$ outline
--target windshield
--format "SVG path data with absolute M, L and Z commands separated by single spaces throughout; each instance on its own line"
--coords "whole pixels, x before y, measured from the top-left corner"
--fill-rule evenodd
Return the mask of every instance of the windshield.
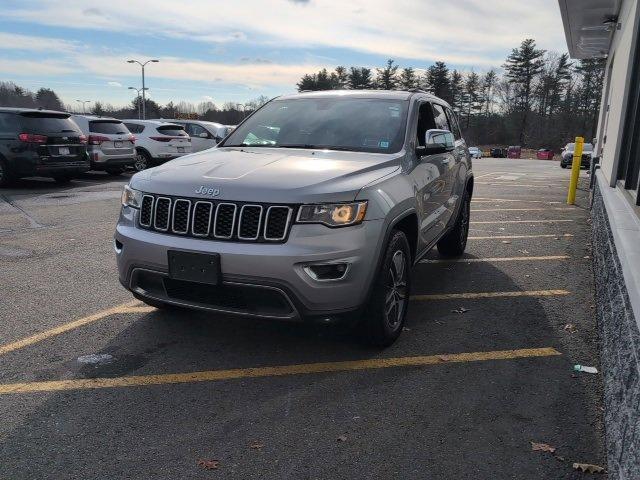
M 116 121 L 89 121 L 89 127 L 90 131 L 94 133 L 111 134 L 128 134 L 129 132 L 126 127 L 122 122 Z
M 593 145 L 590 143 L 584 143 L 583 146 L 583 152 L 589 152 L 593 151 Z M 575 143 L 570 143 L 564 148 L 569 151 L 574 151 L 575 147 Z
M 22 120 L 22 126 L 27 132 L 34 133 L 79 133 L 79 130 L 76 124 L 65 114 L 52 114 L 48 115 L 42 114 L 21 114 Z
M 352 98 L 333 98 L 306 98 L 274 101 L 266 105 L 234 130 L 222 146 L 227 147 L 251 146 L 258 147 L 293 148 L 317 148 L 339 150 L 386 153 L 396 153 L 403 147 L 408 102 L 404 100 Z

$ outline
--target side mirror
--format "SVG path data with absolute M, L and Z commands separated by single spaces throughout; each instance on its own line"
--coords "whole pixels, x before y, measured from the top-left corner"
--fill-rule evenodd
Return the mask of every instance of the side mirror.
M 425 136 L 425 146 L 420 146 L 416 148 L 416 154 L 419 156 L 438 154 L 449 152 L 454 150 L 454 136 L 450 131 L 438 129 L 431 129 L 426 131 Z
M 198 134 L 198 137 L 203 138 L 209 138 L 209 134 L 205 132 L 201 132 L 203 133 Z

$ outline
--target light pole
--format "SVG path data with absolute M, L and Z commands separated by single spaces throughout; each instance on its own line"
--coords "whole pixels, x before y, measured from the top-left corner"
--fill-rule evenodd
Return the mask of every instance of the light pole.
M 131 87 L 131 86 L 127 89 L 134 90 L 137 92 L 137 102 L 138 118 L 141 119 L 141 112 L 140 93 L 141 91 L 148 90 L 148 88 L 139 89 L 134 87 Z
M 156 59 L 151 59 L 144 62 L 141 62 L 137 60 L 132 59 L 127 61 L 127 63 L 137 63 L 141 66 L 142 74 L 142 119 L 146 119 L 146 106 L 145 89 L 146 91 L 145 84 L 145 66 L 149 63 L 157 63 L 160 61 Z
M 82 104 L 83 114 L 86 114 L 85 104 L 91 102 L 91 100 L 83 100 L 77 99 L 76 101 Z

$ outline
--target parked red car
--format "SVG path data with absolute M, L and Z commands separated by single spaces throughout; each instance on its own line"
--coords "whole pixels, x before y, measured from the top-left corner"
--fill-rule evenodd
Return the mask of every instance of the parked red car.
M 553 151 L 549 149 L 543 148 L 544 149 L 539 149 L 536 154 L 537 159 L 544 160 L 552 160 L 554 156 L 554 152 Z
M 517 159 L 521 158 L 521 146 L 509 146 L 507 152 L 507 158 L 513 158 Z

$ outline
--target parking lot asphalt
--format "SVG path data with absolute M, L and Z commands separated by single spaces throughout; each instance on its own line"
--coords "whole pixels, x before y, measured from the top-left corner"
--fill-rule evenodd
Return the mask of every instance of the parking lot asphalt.
M 413 297 L 405 330 L 396 344 L 385 350 L 367 348 L 340 330 L 183 311 L 161 312 L 136 302 L 118 283 L 111 241 L 124 177 L 89 173 L 65 187 L 43 180 L 25 180 L 0 194 L 0 479 L 185 479 L 233 478 L 244 479 L 571 479 L 586 476 L 572 469 L 573 462 L 605 465 L 600 375 L 573 372 L 573 364 L 598 366 L 598 341 L 594 318 L 587 180 L 583 171 L 576 207 L 564 204 L 569 173 L 553 161 L 482 159 L 473 162 L 476 179 L 469 244 L 463 260 L 442 260 L 434 250 L 413 270 Z M 531 442 L 551 445 L 556 452 L 533 450 Z

